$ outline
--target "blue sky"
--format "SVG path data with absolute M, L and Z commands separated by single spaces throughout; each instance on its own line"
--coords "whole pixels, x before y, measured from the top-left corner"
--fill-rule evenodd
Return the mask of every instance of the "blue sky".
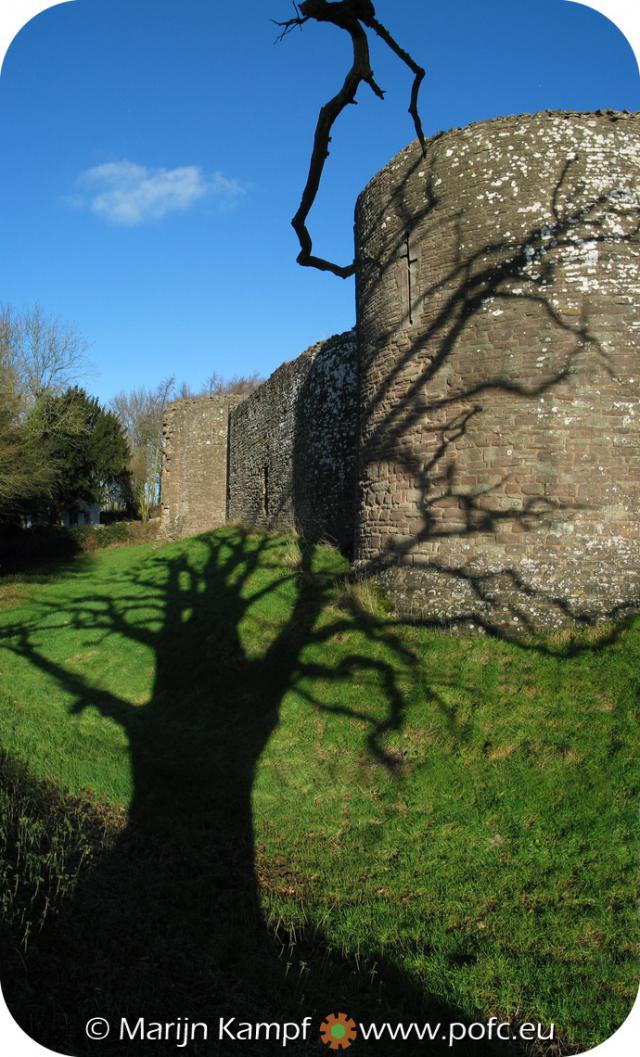
M 47 313 L 75 323 L 89 342 L 93 369 L 86 386 L 106 403 L 118 390 L 154 384 L 170 374 L 197 387 L 214 370 L 226 375 L 257 371 L 266 374 L 319 339 L 353 325 L 354 283 L 295 265 L 297 246 L 290 224 L 304 181 L 317 110 L 338 88 L 350 63 L 349 38 L 332 27 L 309 24 L 277 46 L 271 20 L 292 15 L 290 0 L 247 0 L 233 5 L 207 0 L 76 0 L 41 13 L 20 32 L 8 52 L 0 79 L 0 132 L 4 155 L 0 176 L 0 301 L 21 308 L 39 302 Z M 640 108 L 640 80 L 633 50 L 613 24 L 592 9 L 562 0 L 431 3 L 427 0 L 377 0 L 377 16 L 429 71 L 420 98 L 426 134 L 505 114 L 550 109 Z M 383 104 L 364 89 L 336 128 L 321 194 L 310 220 L 317 253 L 347 263 L 352 259 L 353 208 L 356 196 L 371 176 L 414 136 L 407 108 L 410 74 L 381 43 L 372 44 L 372 63 L 377 80 L 388 93 Z

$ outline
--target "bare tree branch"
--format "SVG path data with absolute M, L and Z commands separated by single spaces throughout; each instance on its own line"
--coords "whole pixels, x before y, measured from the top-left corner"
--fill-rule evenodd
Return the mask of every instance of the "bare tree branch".
M 283 27 L 283 30 L 276 39 L 276 43 L 282 42 L 287 35 L 292 30 L 297 26 L 301 29 L 303 24 L 309 19 L 306 17 L 300 17 L 299 12 L 299 8 L 297 4 L 294 0 L 293 5 L 296 12 L 296 17 L 283 22 L 271 20 L 276 25 Z
M 87 342 L 73 325 L 54 318 L 47 317 L 38 303 L 31 308 L 18 314 L 10 305 L 0 306 L 0 359 L 10 361 L 20 390 L 25 400 L 31 405 L 45 392 L 60 393 L 68 386 L 76 382 L 86 371 L 87 365 L 86 360 Z
M 426 74 L 425 70 L 414 61 L 409 54 L 400 47 L 385 27 L 373 17 L 371 22 L 367 23 L 376 33 L 411 70 L 414 74 L 414 78 L 408 111 L 413 119 L 417 137 L 422 147 L 423 156 L 427 154 L 423 130 L 418 108 L 418 97 L 420 86 Z
M 361 83 L 366 83 L 378 98 L 383 99 L 385 94 L 376 82 L 371 68 L 368 39 L 364 27 L 371 28 L 414 73 L 409 112 L 412 116 L 417 136 L 425 153 L 425 143 L 418 107 L 418 92 L 426 72 L 397 43 L 387 29 L 376 20 L 374 5 L 370 0 L 340 0 L 336 3 L 325 0 L 306 0 L 298 6 L 295 2 L 296 17 L 277 23 L 283 29 L 277 40 L 281 41 L 296 26 L 301 27 L 310 19 L 333 24 L 349 33 L 353 44 L 353 63 L 339 92 L 322 107 L 317 121 L 307 179 L 298 210 L 291 222 L 299 240 L 300 250 L 297 260 L 299 264 L 330 272 L 342 278 L 347 278 L 355 273 L 355 262 L 346 266 L 341 266 L 314 255 L 312 240 L 307 227 L 307 219 L 316 198 L 329 150 L 333 125 L 346 106 L 356 103 L 356 92 Z

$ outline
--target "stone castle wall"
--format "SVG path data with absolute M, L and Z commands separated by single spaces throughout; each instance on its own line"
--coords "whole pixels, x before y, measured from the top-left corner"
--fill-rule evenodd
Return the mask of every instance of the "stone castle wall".
M 227 518 L 227 480 L 229 413 L 240 397 L 210 397 L 181 400 L 169 404 L 165 412 L 163 428 L 163 453 L 160 536 L 166 538 L 179 538 L 200 533 L 223 525 Z
M 272 528 L 296 531 L 309 538 L 328 538 L 349 551 L 353 547 L 355 487 L 355 450 L 357 430 L 357 393 L 355 337 L 352 331 L 318 343 L 292 362 L 285 364 L 231 413 L 229 476 L 229 518 Z
M 640 369 L 637 346 L 640 323 L 640 115 L 607 111 L 585 114 L 558 112 L 497 119 L 434 136 L 423 151 L 414 142 L 374 177 L 359 199 L 356 211 L 357 331 L 323 341 L 278 370 L 245 401 L 197 400 L 173 404 L 167 415 L 162 496 L 165 535 L 185 535 L 235 520 L 331 539 L 355 555 L 358 568 L 382 578 L 402 614 L 438 623 L 524 629 L 618 616 L 640 608 Z
M 316 344 L 293 361 L 283 365 L 248 397 L 195 398 L 173 402 L 166 410 L 163 434 L 163 459 L 160 536 L 164 538 L 177 538 L 212 530 L 230 521 L 242 521 L 285 531 L 296 531 L 305 537 L 330 539 L 349 552 L 353 548 L 355 496 L 355 457 L 357 430 L 357 384 L 355 335 L 351 331 Z
M 640 329 L 640 144 L 638 115 L 610 112 L 590 114 L 554 113 L 499 119 L 436 136 L 427 143 L 426 158 L 416 142 L 391 161 L 370 183 L 358 201 L 356 224 L 361 437 L 356 555 L 361 567 L 379 571 L 403 612 L 433 620 L 505 626 L 558 625 L 577 616 L 619 615 L 640 601 L 639 513 L 640 485 L 638 333 Z

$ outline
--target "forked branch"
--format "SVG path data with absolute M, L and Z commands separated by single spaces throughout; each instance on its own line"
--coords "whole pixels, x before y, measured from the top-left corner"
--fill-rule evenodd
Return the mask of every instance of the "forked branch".
M 310 19 L 333 24 L 349 33 L 353 46 L 353 63 L 339 92 L 321 108 L 316 126 L 307 179 L 299 207 L 291 223 L 298 237 L 300 250 L 297 260 L 299 264 L 330 272 L 342 278 L 347 278 L 355 273 L 355 262 L 346 266 L 341 266 L 314 255 L 312 240 L 307 227 L 307 219 L 316 198 L 329 150 L 333 125 L 346 106 L 356 103 L 356 93 L 361 83 L 366 83 L 378 98 L 383 99 L 385 94 L 376 82 L 371 68 L 368 38 L 364 27 L 371 28 L 414 73 L 409 112 L 412 116 L 417 136 L 425 153 L 425 142 L 418 107 L 418 92 L 426 72 L 397 43 L 387 29 L 376 20 L 374 5 L 368 0 L 341 0 L 335 3 L 324 0 L 306 0 L 299 5 L 294 2 L 295 17 L 277 24 L 282 30 L 277 39 L 281 42 L 294 27 L 301 27 Z

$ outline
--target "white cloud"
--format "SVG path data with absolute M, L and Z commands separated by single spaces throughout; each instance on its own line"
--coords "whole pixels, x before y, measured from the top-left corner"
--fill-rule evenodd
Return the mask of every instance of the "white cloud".
M 105 164 L 86 170 L 78 179 L 79 193 L 66 198 L 67 203 L 82 208 L 88 208 L 97 215 L 118 224 L 132 226 L 161 218 L 171 213 L 184 212 L 198 202 L 208 199 L 225 208 L 231 207 L 246 190 L 239 182 L 216 171 L 207 176 L 198 166 L 189 166 L 172 169 L 151 169 L 127 160 Z

